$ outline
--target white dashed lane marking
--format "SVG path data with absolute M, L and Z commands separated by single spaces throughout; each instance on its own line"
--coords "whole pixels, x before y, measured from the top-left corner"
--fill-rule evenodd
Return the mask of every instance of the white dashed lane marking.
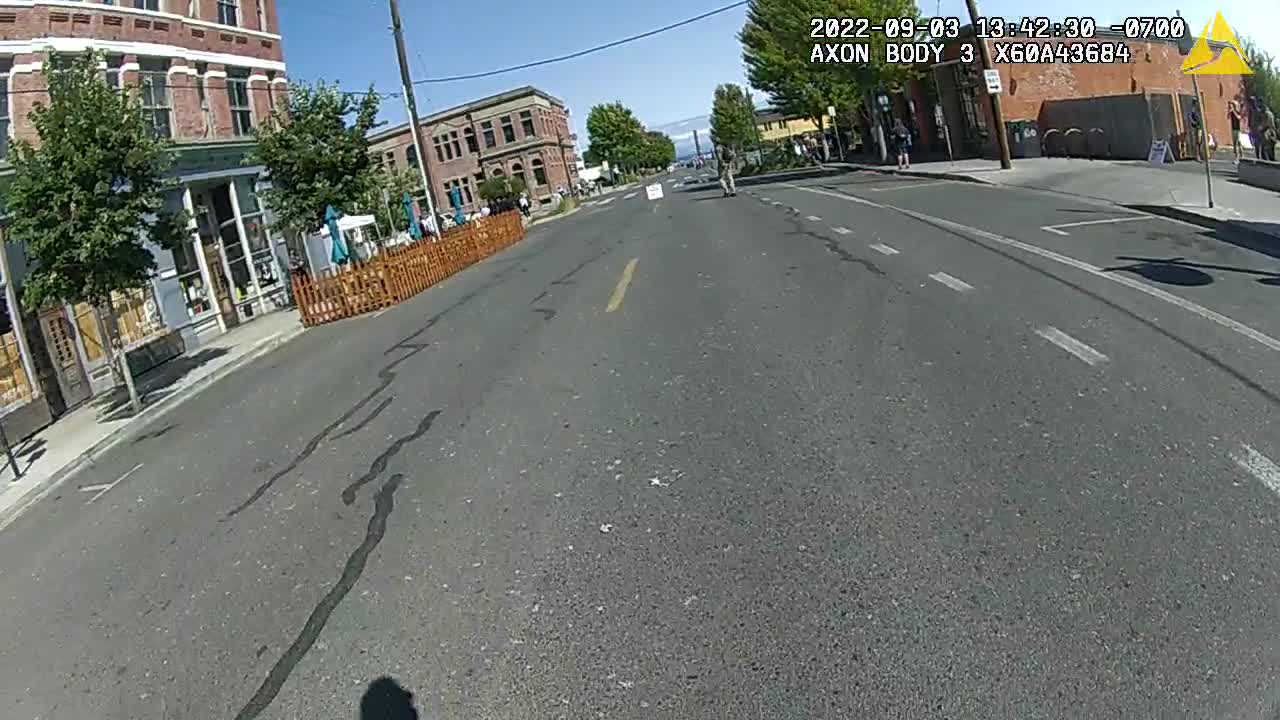
M 1242 452 L 1232 454 L 1232 458 L 1237 465 L 1253 476 L 1274 493 L 1280 494 L 1280 467 L 1264 455 L 1247 444 L 1241 444 Z
M 872 244 L 868 247 L 884 255 L 892 255 L 899 254 L 898 250 L 885 244 L 878 243 L 876 244 Z
M 821 221 L 822 219 L 821 217 L 814 215 L 809 215 L 805 218 L 810 221 L 817 222 Z
M 851 234 L 852 232 L 851 230 L 845 227 L 841 226 L 837 226 L 832 229 L 837 233 L 843 235 Z
M 946 273 L 939 272 L 929 275 L 930 278 L 958 292 L 966 292 L 974 288 L 967 283 Z
M 637 196 L 638 192 L 633 192 L 624 196 L 623 199 L 631 199 Z
M 1053 326 L 1046 326 L 1035 330 L 1036 334 L 1045 339 L 1086 363 L 1092 366 L 1108 361 L 1107 356 Z

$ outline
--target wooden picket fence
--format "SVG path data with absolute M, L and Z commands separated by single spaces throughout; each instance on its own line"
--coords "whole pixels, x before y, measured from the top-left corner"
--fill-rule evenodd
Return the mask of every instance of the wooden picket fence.
M 292 278 L 293 292 L 304 326 L 310 327 L 386 308 L 404 301 L 467 267 L 520 241 L 525 234 L 520 212 L 513 211 L 476 220 L 444 232 L 441 238 L 433 242 L 425 239 L 401 246 L 383 249 L 372 259 L 314 275 L 295 274 Z

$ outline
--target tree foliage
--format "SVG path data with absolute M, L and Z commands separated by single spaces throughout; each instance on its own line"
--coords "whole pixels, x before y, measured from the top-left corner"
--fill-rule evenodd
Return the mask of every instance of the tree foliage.
M 675 162 L 676 152 L 674 141 L 664 133 L 656 131 L 646 131 L 641 152 L 637 160 L 637 166 L 645 168 L 663 168 Z
M 633 166 L 640 158 L 645 140 L 645 131 L 643 126 L 631 110 L 619 102 L 595 105 L 589 111 L 586 124 L 590 139 L 589 153 L 595 158 L 609 162 L 614 166 Z
M 1253 111 L 1249 98 L 1258 97 L 1263 106 L 1271 108 L 1274 114 L 1280 117 L 1280 67 L 1275 66 L 1275 60 L 1271 55 L 1260 48 L 1249 38 L 1241 37 L 1240 40 L 1246 59 L 1253 74 L 1242 76 L 1245 97 L 1242 105 L 1246 112 Z
M 518 177 L 499 176 L 488 178 L 478 186 L 478 193 L 483 200 L 499 200 L 517 197 L 527 189 L 522 179 Z
M 870 108 L 873 95 L 880 90 L 899 90 L 915 71 L 910 66 L 884 63 L 885 46 L 890 40 L 882 33 L 873 33 L 865 42 L 869 44 L 870 62 L 863 64 L 832 64 L 810 61 L 814 45 L 810 32 L 810 19 L 817 17 L 843 17 L 866 18 L 874 27 L 889 18 L 919 18 L 919 11 L 914 0 L 751 0 L 745 26 L 739 35 L 751 85 L 767 93 L 774 107 L 787 114 L 795 114 L 820 122 L 828 105 L 844 108 L 854 105 Z
M 93 52 L 71 57 L 54 55 L 45 67 L 49 102 L 38 102 L 29 117 L 39 137 L 39 145 L 17 140 L 11 154 L 15 175 L 7 194 L 11 238 L 24 244 L 34 263 L 23 284 L 23 304 L 34 310 L 50 303 L 88 303 L 107 308 L 113 292 L 143 286 L 155 270 L 155 261 L 145 241 L 168 250 L 188 238 L 186 214 L 167 210 L 164 195 L 170 184 L 164 177 L 170 160 L 166 141 L 158 139 L 132 93 L 108 87 Z
M 260 128 L 254 160 L 265 166 L 271 187 L 262 193 L 264 200 L 275 214 L 279 226 L 294 233 L 311 233 L 323 224 L 326 207 L 331 205 L 341 213 L 353 213 L 376 186 L 377 163 L 370 153 L 368 135 L 375 126 L 380 101 L 372 89 L 357 101 L 336 87 L 321 82 L 313 86 L 292 83 L 285 107 L 279 111 L 279 121 Z
M 358 211 L 362 213 L 373 214 L 384 228 L 389 228 L 392 233 L 408 231 L 409 221 L 403 209 L 403 197 L 406 192 L 413 196 L 420 192 L 422 186 L 420 174 L 412 168 L 402 169 L 388 169 L 383 168 L 375 171 L 370 189 L 359 205 Z
M 717 87 L 714 94 L 710 123 L 710 132 L 712 140 L 718 145 L 732 147 L 740 151 L 747 143 L 755 137 L 755 111 L 747 92 L 741 87 L 735 84 L 724 84 Z

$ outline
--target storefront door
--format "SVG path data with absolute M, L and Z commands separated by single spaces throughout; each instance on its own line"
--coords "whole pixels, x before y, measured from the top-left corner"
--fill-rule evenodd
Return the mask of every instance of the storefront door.
M 86 401 L 93 395 L 77 348 L 75 328 L 68 318 L 63 306 L 47 310 L 40 314 L 40 325 L 66 407 L 70 409 Z M 93 336 L 97 338 L 96 328 Z M 102 346 L 98 345 L 99 353 Z
M 232 298 L 223 263 L 222 255 L 217 244 L 206 244 L 202 235 L 201 246 L 205 256 L 213 285 L 214 300 L 227 329 L 237 326 L 239 322 L 239 314 Z

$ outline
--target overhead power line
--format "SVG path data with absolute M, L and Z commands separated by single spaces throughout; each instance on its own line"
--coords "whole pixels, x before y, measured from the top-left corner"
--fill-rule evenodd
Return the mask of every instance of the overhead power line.
M 427 78 L 414 81 L 415 85 L 443 83 L 484 78 L 493 76 L 570 60 L 650 37 L 685 26 L 748 4 L 748 0 L 743 0 L 652 30 L 625 38 L 564 55 L 483 72 L 436 78 Z

